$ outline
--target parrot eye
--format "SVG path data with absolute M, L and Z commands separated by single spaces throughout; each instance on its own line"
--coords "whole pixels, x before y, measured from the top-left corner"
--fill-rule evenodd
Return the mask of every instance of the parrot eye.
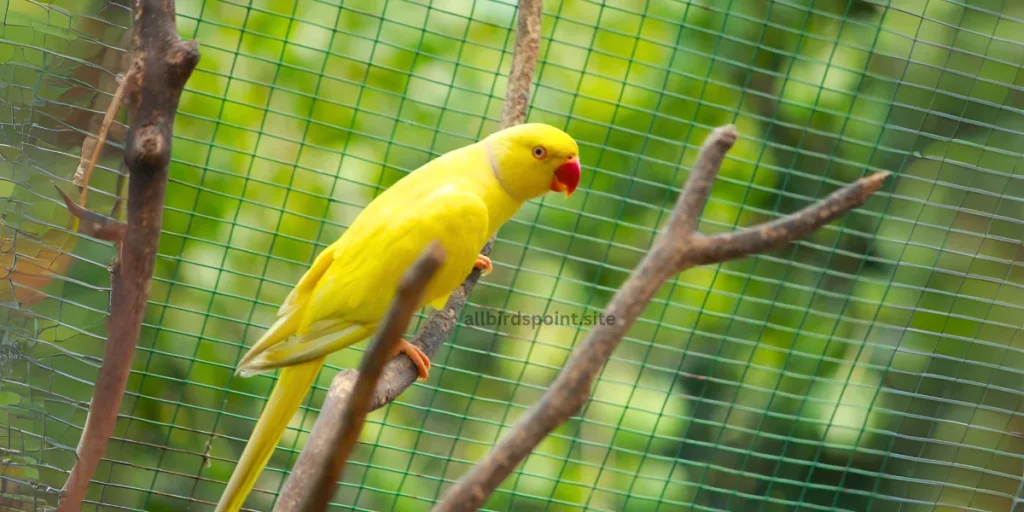
M 541 146 L 538 146 L 533 148 L 532 152 L 534 157 L 538 159 L 542 159 L 546 157 L 547 153 L 545 148 Z

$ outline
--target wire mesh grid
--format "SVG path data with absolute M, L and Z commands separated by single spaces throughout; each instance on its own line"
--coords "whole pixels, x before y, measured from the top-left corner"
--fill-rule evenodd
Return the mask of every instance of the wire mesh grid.
M 531 202 L 498 234 L 494 271 L 474 292 L 453 337 L 435 358 L 431 376 L 370 417 L 333 503 L 353 510 L 426 510 L 540 395 L 614 292 L 646 251 L 676 196 L 703 137 L 715 126 L 734 122 L 742 135 L 721 172 L 700 227 L 706 232 L 730 230 L 791 211 L 876 168 L 897 174 L 868 204 L 798 244 L 765 255 L 688 271 L 663 287 L 603 371 L 584 412 L 545 441 L 487 503 L 487 510 L 1024 510 L 1024 333 L 1024 181 L 1021 168 L 1024 3 L 994 0 L 607 2 L 580 0 L 545 4 L 541 55 L 529 119 L 563 128 L 579 140 L 585 173 L 577 195 Z M 200 42 L 202 56 L 179 106 L 159 256 L 141 339 L 117 430 L 87 498 L 96 510 L 212 510 L 271 389 L 274 376 L 233 377 L 238 359 L 272 321 L 275 310 L 321 248 L 332 242 L 374 196 L 421 163 L 495 131 L 510 62 L 516 5 L 510 1 L 177 1 L 179 32 Z M 73 175 L 126 66 L 128 2 L 4 0 L 0 60 L 0 319 L 0 414 L 3 419 L 0 506 L 27 511 L 53 504 L 71 466 L 102 352 L 109 295 L 110 244 L 77 234 L 49 181 L 70 192 Z M 336 370 L 357 366 L 364 343 L 332 356 L 246 504 L 253 510 L 270 510 Z M 90 209 L 116 213 L 122 174 L 123 113 L 91 181 Z

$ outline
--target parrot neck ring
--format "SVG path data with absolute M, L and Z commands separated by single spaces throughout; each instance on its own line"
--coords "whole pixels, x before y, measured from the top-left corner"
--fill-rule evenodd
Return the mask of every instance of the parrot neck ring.
M 550 186 L 550 191 L 563 192 L 566 198 L 572 195 L 579 183 L 581 175 L 581 168 L 578 157 L 574 155 L 567 159 L 567 161 L 556 168 L 555 173 Z
M 492 173 L 505 193 L 511 198 L 516 199 L 512 192 L 505 183 L 499 169 L 491 143 L 490 138 L 484 139 L 484 143 Z

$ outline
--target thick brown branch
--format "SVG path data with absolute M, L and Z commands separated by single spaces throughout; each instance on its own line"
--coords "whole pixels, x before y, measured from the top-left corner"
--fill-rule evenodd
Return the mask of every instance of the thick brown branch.
M 542 0 L 522 0 L 519 5 L 516 41 L 500 127 L 505 128 L 519 124 L 525 120 L 539 48 L 542 8 Z M 428 357 L 433 358 L 452 331 L 471 291 L 480 278 L 480 270 L 473 270 L 467 278 L 451 295 L 444 308 L 434 312 L 428 317 L 411 343 L 419 347 Z M 389 403 L 416 381 L 418 372 L 410 360 L 401 357 L 394 360 L 386 366 L 370 402 L 371 411 Z M 339 400 L 346 401 L 358 377 L 358 371 L 346 370 L 338 375 L 332 384 L 332 389 L 337 391 Z M 489 255 L 495 241 L 491 239 L 481 251 L 481 255 Z
M 419 305 L 426 285 L 445 259 L 444 250 L 435 242 L 426 248 L 404 276 L 384 322 L 377 331 L 372 342 L 362 360 L 354 387 L 340 373 L 332 382 L 327 398 L 312 430 L 310 436 L 285 485 L 274 511 L 325 511 L 351 451 L 357 441 L 370 406 L 376 384 Z
M 507 435 L 464 477 L 447 491 L 435 511 L 471 511 L 479 509 L 495 489 L 537 446 L 553 430 L 579 412 L 589 397 L 594 381 L 618 344 L 662 284 L 673 275 L 694 265 L 722 261 L 778 247 L 807 235 L 817 228 L 860 205 L 878 188 L 889 173 L 881 172 L 849 185 L 813 206 L 762 226 L 727 235 L 705 237 L 694 230 L 698 216 L 710 193 L 712 183 L 726 153 L 737 139 L 734 127 L 727 126 L 714 130 L 705 143 L 665 230 L 656 240 L 651 250 L 612 299 L 605 312 L 608 322 L 596 326 L 574 351 L 565 366 L 537 404 L 531 407 Z
M 127 223 L 121 260 L 115 263 L 111 276 L 111 313 L 107 322 L 108 338 L 91 405 L 77 450 L 78 458 L 64 487 L 58 511 L 78 511 L 114 428 L 139 336 L 156 256 L 170 155 L 173 123 L 181 93 L 199 58 L 196 42 L 180 40 L 175 24 L 175 5 L 173 0 L 138 0 L 135 4 L 133 30 L 133 71 L 124 78 L 124 87 L 133 103 L 131 124 L 126 147 L 125 162 L 130 172 Z

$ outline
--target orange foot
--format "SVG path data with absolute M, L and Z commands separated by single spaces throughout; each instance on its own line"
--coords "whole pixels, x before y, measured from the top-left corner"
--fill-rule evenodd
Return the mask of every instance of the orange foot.
M 482 276 L 488 276 L 492 271 L 492 261 L 486 256 L 482 255 L 478 255 L 474 265 L 476 269 L 482 269 Z
M 403 339 L 401 339 L 394 353 L 393 357 L 401 353 L 405 353 L 410 359 L 416 367 L 418 371 L 420 380 L 427 380 L 431 364 L 430 360 L 427 356 L 420 348 Z

